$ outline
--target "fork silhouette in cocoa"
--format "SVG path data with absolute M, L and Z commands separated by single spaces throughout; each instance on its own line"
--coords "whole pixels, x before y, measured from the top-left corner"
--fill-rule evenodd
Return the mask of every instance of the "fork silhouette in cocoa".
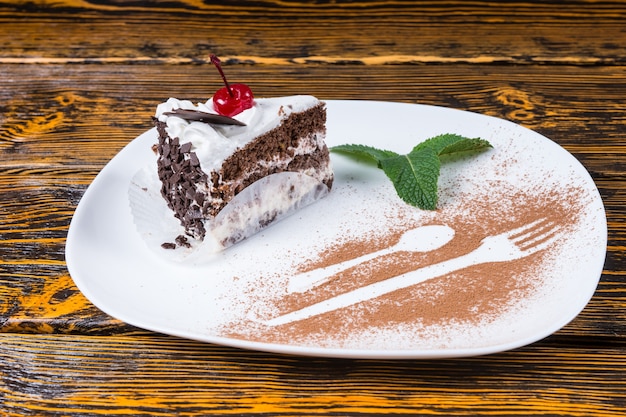
M 272 326 L 285 324 L 302 320 L 379 297 L 400 289 L 409 287 L 471 266 L 485 263 L 513 261 L 533 254 L 545 249 L 557 241 L 561 235 L 561 226 L 546 218 L 542 218 L 517 228 L 495 235 L 485 237 L 477 248 L 466 254 L 455 258 L 431 265 L 400 275 L 367 285 L 308 306 L 265 321 L 264 324 Z

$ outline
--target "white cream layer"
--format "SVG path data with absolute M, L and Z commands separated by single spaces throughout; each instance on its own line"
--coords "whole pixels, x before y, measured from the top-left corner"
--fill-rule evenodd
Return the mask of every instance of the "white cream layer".
M 179 117 L 163 114 L 176 109 L 196 110 L 216 114 L 211 97 L 206 103 L 193 104 L 190 100 L 179 100 L 173 97 L 158 105 L 155 116 L 158 120 L 167 124 L 166 131 L 171 138 L 179 137 L 180 145 L 191 141 L 192 149 L 196 154 L 204 171 L 209 172 L 220 168 L 224 160 L 258 136 L 275 128 L 292 113 L 302 112 L 321 103 L 317 98 L 307 95 L 297 95 L 284 97 L 255 99 L 253 107 L 233 117 L 247 125 L 245 126 L 219 125 L 212 125 L 202 122 L 189 122 Z

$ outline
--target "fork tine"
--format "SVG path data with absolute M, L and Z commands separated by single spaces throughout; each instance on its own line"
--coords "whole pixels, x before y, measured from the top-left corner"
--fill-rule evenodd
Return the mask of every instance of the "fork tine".
M 509 235 L 511 240 L 517 243 L 519 243 L 531 240 L 538 236 L 540 236 L 549 231 L 555 227 L 555 222 L 544 218 L 540 221 L 536 221 L 529 224 L 526 228 L 525 232 Z
M 530 233 L 532 234 L 532 230 L 539 225 L 547 221 L 547 218 L 541 218 L 526 224 L 520 227 L 510 230 L 505 233 L 510 239 L 517 239 L 521 237 Z
M 519 244 L 529 244 L 535 241 L 540 240 L 545 236 L 553 234 L 555 230 L 561 228 L 552 221 L 546 223 L 539 225 L 524 235 L 518 236 L 512 239 L 514 241 Z
M 560 232 L 561 227 L 557 225 L 554 221 L 547 218 L 541 218 L 522 226 L 512 230 L 507 233 L 508 238 L 525 256 L 538 251 L 544 249 L 556 241 Z
M 526 256 L 544 249 L 556 242 L 562 236 L 561 227 L 557 226 L 551 229 L 545 233 L 538 235 L 531 239 L 517 244 L 521 251 L 525 252 Z

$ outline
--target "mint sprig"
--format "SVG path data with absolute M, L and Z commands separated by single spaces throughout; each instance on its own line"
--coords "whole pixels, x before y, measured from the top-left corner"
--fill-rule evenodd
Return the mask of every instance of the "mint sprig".
M 403 155 L 390 151 L 364 145 L 350 144 L 340 145 L 332 147 L 331 151 L 343 154 L 353 158 L 370 160 L 376 163 L 378 168 L 382 169 L 392 182 L 399 197 L 407 203 L 425 210 L 436 210 L 438 195 L 438 181 L 442 162 L 441 157 L 445 155 L 452 155 L 464 152 L 478 151 L 493 147 L 488 141 L 478 138 L 469 138 L 455 134 L 444 134 L 429 139 L 417 145 L 407 154 Z

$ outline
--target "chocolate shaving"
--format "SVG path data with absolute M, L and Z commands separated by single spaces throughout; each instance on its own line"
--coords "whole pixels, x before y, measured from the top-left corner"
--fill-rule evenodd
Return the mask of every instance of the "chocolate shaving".
M 218 124 L 229 125 L 246 126 L 245 124 L 235 119 L 225 116 L 195 110 L 181 109 L 175 109 L 171 111 L 162 113 L 165 115 L 179 117 L 188 121 L 198 121 L 210 124 Z

